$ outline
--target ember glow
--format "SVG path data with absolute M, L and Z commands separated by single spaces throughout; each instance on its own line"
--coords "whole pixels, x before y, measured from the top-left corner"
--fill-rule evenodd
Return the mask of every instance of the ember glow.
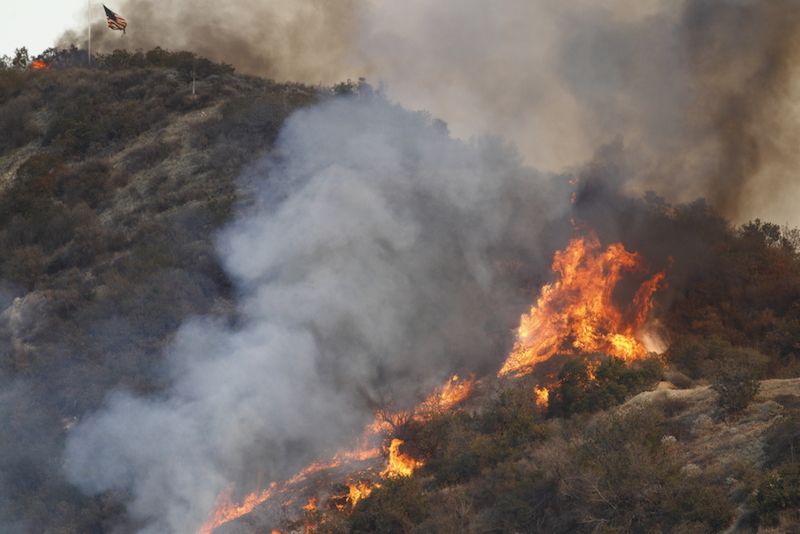
M 30 66 L 32 70 L 45 70 L 49 68 L 49 66 L 46 62 L 41 60 L 36 59 L 31 62 Z
M 573 239 L 564 250 L 556 252 L 551 269 L 558 274 L 557 280 L 544 286 L 530 312 L 522 316 L 514 348 L 499 372 L 499 376 L 509 375 L 520 376 L 529 372 L 538 364 L 557 354 L 571 354 L 600 352 L 629 361 L 641 358 L 648 353 L 639 336 L 652 307 L 652 297 L 663 282 L 664 273 L 660 272 L 647 279 L 638 289 L 628 309 L 621 310 L 613 301 L 613 293 L 625 272 L 643 272 L 642 260 L 637 253 L 627 251 L 619 242 L 604 249 L 595 235 Z

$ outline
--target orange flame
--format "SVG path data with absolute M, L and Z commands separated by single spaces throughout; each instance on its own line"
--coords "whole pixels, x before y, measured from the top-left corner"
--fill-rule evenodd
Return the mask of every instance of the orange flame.
M 535 403 L 538 408 L 543 411 L 547 411 L 549 404 L 549 390 L 547 387 L 539 386 L 535 386 L 534 391 L 535 399 Z
M 217 527 L 250 513 L 255 507 L 269 499 L 273 494 L 277 487 L 277 483 L 272 483 L 269 487 L 260 492 L 254 492 L 246 496 L 240 505 L 236 505 L 231 500 L 231 496 L 234 488 L 231 486 L 221 493 L 217 501 L 217 504 L 211 517 L 198 529 L 197 534 L 211 534 Z
M 308 498 L 307 504 L 303 506 L 303 510 L 304 510 L 309 513 L 315 512 L 317 509 L 317 498 L 313 496 Z
M 643 283 L 637 291 L 627 313 L 623 313 L 613 302 L 613 292 L 625 272 L 642 271 L 642 262 L 639 255 L 628 251 L 619 243 L 613 244 L 602 250 L 597 236 L 573 239 L 565 249 L 555 253 L 551 269 L 560 276 L 556 281 L 543 287 L 535 304 L 521 319 L 514 348 L 497 375 L 522 375 L 531 371 L 535 365 L 548 359 L 557 353 L 570 354 L 594 352 L 601 352 L 630 361 L 643 357 L 648 351 L 636 336 L 646 321 L 652 306 L 652 296 L 659 288 L 664 278 L 664 272 L 659 272 Z
M 420 461 L 414 459 L 400 451 L 400 447 L 404 444 L 403 440 L 397 438 L 393 438 L 389 447 L 389 454 L 388 465 L 381 473 L 381 477 L 386 478 L 408 477 L 412 475 L 415 470 L 423 465 Z
M 196 534 L 210 534 L 218 527 L 250 513 L 256 507 L 266 502 L 276 495 L 284 493 L 294 485 L 305 480 L 312 474 L 331 469 L 350 463 L 371 460 L 379 457 L 382 453 L 380 448 L 372 445 L 376 438 L 392 430 L 392 426 L 386 418 L 390 420 L 414 419 L 423 420 L 440 411 L 447 410 L 464 401 L 471 393 L 476 381 L 472 376 L 462 379 L 454 375 L 410 413 L 383 414 L 383 418 L 377 416 L 364 430 L 358 442 L 357 447 L 351 450 L 340 450 L 330 460 L 313 462 L 291 478 L 280 483 L 274 482 L 265 490 L 253 492 L 245 496 L 241 504 L 236 504 L 231 501 L 232 488 L 226 489 L 219 497 L 215 509 L 209 518 L 198 530 Z M 410 476 L 422 463 L 400 452 L 399 448 L 404 441 L 394 438 L 389 447 L 389 455 L 387 467 L 381 473 L 382 477 Z M 353 507 L 360 500 L 367 497 L 379 484 L 371 486 L 363 482 L 362 485 L 350 486 L 348 499 Z
M 32 70 L 45 70 L 49 68 L 49 64 L 44 61 L 37 59 L 36 59 L 31 62 L 30 66 Z
M 374 489 L 380 487 L 380 484 L 371 484 L 365 481 L 356 481 L 356 482 L 348 484 L 348 490 L 347 501 L 350 503 L 351 507 L 355 507 L 357 503 L 371 494 Z
M 460 379 L 458 375 L 453 375 L 446 383 L 435 391 L 417 407 L 414 413 L 413 418 L 417 420 L 423 420 L 428 418 L 434 414 L 446 411 L 461 403 L 469 397 L 475 385 L 476 381 L 475 376 L 470 376 L 465 379 Z

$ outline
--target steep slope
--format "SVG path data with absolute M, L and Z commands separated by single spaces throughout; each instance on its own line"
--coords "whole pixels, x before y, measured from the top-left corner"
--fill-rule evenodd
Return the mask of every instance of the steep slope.
M 0 304 L 0 377 L 3 390 L 2 412 L 8 427 L 0 440 L 0 482 L 7 490 L 0 501 L 0 517 L 17 518 L 10 528 L 29 531 L 101 532 L 103 521 L 120 510 L 99 510 L 103 502 L 87 500 L 63 481 L 60 464 L 65 431 L 86 412 L 98 407 L 109 390 L 119 387 L 149 392 L 159 389 L 161 352 L 178 326 L 190 315 L 207 314 L 230 317 L 229 283 L 216 258 L 213 245 L 214 230 L 227 220 L 237 199 L 235 181 L 242 167 L 268 150 L 284 118 L 294 110 L 317 100 L 318 90 L 295 85 L 281 85 L 232 73 L 232 69 L 190 56 L 157 50 L 144 54 L 118 54 L 98 59 L 91 70 L 70 63 L 69 51 L 48 58 L 52 69 L 37 72 L 10 70 L 0 72 L 0 124 L 4 134 L 0 149 Z M 195 95 L 187 75 L 186 64 L 199 64 Z

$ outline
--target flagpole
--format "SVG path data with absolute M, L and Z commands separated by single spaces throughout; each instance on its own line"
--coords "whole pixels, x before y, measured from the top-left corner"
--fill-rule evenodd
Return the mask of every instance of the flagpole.
M 91 66 L 91 35 L 92 37 L 91 30 L 91 0 L 87 0 L 87 16 L 88 38 L 88 44 L 87 57 L 89 66 Z

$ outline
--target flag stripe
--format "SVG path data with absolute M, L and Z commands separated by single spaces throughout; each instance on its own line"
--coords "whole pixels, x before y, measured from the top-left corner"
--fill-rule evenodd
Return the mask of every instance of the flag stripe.
M 103 6 L 106 14 L 107 20 L 107 24 L 110 29 L 116 30 L 120 30 L 124 31 L 127 26 L 127 22 L 125 18 L 115 13 L 109 9 L 105 6 Z

